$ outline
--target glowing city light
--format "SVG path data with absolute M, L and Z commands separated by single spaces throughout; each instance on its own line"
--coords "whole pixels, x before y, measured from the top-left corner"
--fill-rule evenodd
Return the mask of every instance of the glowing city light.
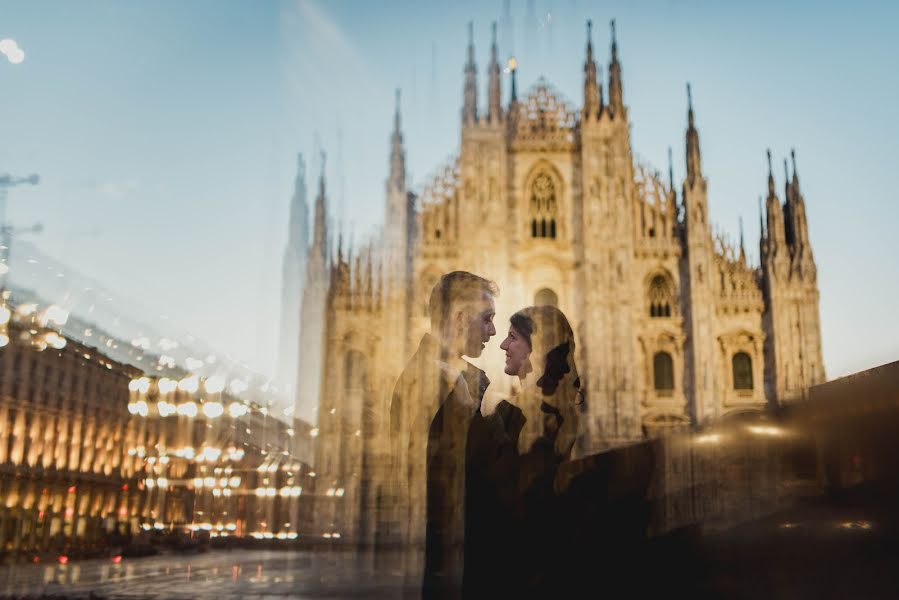
M 177 413 L 177 406 L 173 404 L 163 401 L 157 402 L 157 411 L 161 417 L 165 417 L 173 415 Z
M 205 402 L 202 406 L 203 412 L 206 417 L 212 419 L 220 417 L 224 412 L 224 408 L 222 404 L 218 402 Z
M 205 447 L 202 451 L 198 457 L 198 460 L 205 460 L 211 462 L 217 461 L 220 457 L 222 452 L 220 449 L 211 447 Z
M 39 320 L 40 324 L 45 326 L 51 323 L 60 326 L 64 325 L 67 322 L 69 315 L 68 311 L 56 305 L 50 305 L 41 316 Z
M 26 317 L 30 316 L 37 311 L 37 305 L 33 303 L 23 303 L 16 308 L 16 312 L 22 316 Z
M 217 375 L 204 380 L 204 387 L 207 393 L 212 394 L 217 394 L 223 391 L 225 386 L 225 379 L 222 377 Z
M 160 378 L 157 383 L 157 388 L 161 394 L 166 394 L 174 392 L 178 386 L 178 382 L 167 378 Z
M 44 334 L 44 342 L 49 346 L 57 350 L 62 349 L 66 346 L 67 342 L 66 338 L 56 333 L 51 331 Z
M 781 436 L 784 432 L 781 428 L 773 426 L 748 426 L 748 431 L 754 434 L 760 435 L 775 436 Z
M 193 460 L 195 456 L 195 452 L 194 448 L 190 447 L 185 447 L 176 450 L 175 453 L 176 456 L 190 460 Z
M 190 393 L 194 393 L 198 391 L 199 387 L 199 380 L 196 375 L 192 375 L 182 379 L 178 384 L 178 389 Z
M 229 415 L 233 418 L 238 418 L 247 414 L 249 408 L 242 403 L 238 402 L 233 402 L 229 404 L 228 409 Z
M 196 416 L 198 411 L 196 403 L 192 402 L 188 402 L 181 404 L 177 407 L 177 411 L 179 415 L 183 416 L 192 417 Z
M 11 315 L 11 311 L 4 305 L 0 305 L 0 325 L 8 323 L 10 319 Z

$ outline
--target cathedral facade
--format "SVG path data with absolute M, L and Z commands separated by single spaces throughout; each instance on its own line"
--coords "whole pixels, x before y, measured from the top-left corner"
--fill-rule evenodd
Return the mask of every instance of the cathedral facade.
M 416 195 L 407 188 L 405 158 L 398 101 L 385 192 L 385 220 L 381 239 L 360 250 L 326 253 L 326 186 L 322 175 L 316 200 L 315 235 L 304 294 L 300 379 L 321 381 L 311 393 L 318 398 L 316 521 L 327 530 L 363 543 L 375 541 L 385 501 L 381 470 L 388 461 L 386 430 L 392 386 L 428 326 L 427 300 L 441 274 L 463 269 L 497 281 L 497 346 L 514 311 L 532 304 L 555 304 L 567 315 L 576 334 L 576 362 L 588 396 L 581 418 L 580 453 L 591 453 L 682 427 L 801 398 L 810 386 L 824 381 L 815 262 L 809 242 L 804 201 L 794 165 L 780 198 L 769 168 L 759 266 L 748 264 L 742 242 L 734 248 L 712 233 L 696 120 L 690 99 L 686 135 L 686 178 L 676 187 L 670 167 L 668 182 L 635 159 L 630 143 L 628 109 L 623 100 L 622 71 L 613 28 L 606 86 L 599 82 L 590 34 L 587 41 L 582 106 L 577 110 L 543 79 L 519 97 L 513 67 L 509 102 L 503 102 L 495 33 L 487 73 L 486 104 L 480 104 L 473 42 L 469 39 L 462 107 L 460 154 Z M 508 377 L 502 374 L 502 352 L 490 345 L 480 361 L 499 391 L 508 388 Z M 307 314 L 321 317 L 321 327 L 308 327 Z

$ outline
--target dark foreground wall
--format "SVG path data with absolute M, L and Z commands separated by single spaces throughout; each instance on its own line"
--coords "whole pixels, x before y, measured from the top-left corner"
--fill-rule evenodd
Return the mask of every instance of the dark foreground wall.
M 565 512 L 571 543 L 561 564 L 569 565 L 559 577 L 559 587 L 605 594 L 691 593 L 703 597 L 899 597 L 899 362 L 813 388 L 808 402 L 759 414 L 741 416 L 703 429 L 638 444 L 565 464 L 562 475 Z

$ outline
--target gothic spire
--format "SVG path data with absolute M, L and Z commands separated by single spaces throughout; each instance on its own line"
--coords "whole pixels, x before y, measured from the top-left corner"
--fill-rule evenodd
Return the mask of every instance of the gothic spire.
M 611 26 L 612 39 L 611 48 L 611 59 L 609 67 L 609 111 L 613 118 L 623 111 L 623 99 L 621 75 L 621 66 L 618 60 L 617 49 L 617 43 L 615 25 L 615 20 L 611 19 Z
M 759 217 L 760 237 L 764 239 L 765 233 L 765 226 L 763 216 L 763 202 L 761 194 L 758 198 Z
M 673 166 L 672 149 L 669 145 L 668 150 L 668 160 L 669 178 L 669 182 L 670 190 L 674 191 L 675 188 L 673 170 Z
M 388 182 L 388 188 L 396 190 L 401 190 L 405 188 L 405 182 L 406 178 L 405 169 L 405 154 L 403 146 L 403 138 L 401 128 L 400 103 L 400 89 L 396 88 L 395 99 L 394 129 L 391 138 L 390 174 Z
M 678 207 L 677 206 L 677 195 L 674 180 L 673 167 L 672 150 L 669 145 L 668 152 L 669 182 L 668 202 L 666 206 L 670 225 L 673 231 L 677 226 Z
M 327 215 L 325 175 L 326 153 L 321 150 L 321 171 L 319 181 L 319 192 L 316 200 L 314 220 L 314 225 L 312 249 L 313 254 L 324 260 L 327 255 L 327 227 L 326 223 Z
M 592 36 L 592 21 L 587 20 L 587 54 L 584 66 L 584 95 L 583 116 L 585 120 L 592 117 L 597 118 L 600 112 L 602 103 L 601 94 L 597 78 L 597 70 L 593 55 Z
M 297 158 L 297 174 L 295 182 L 295 191 L 303 190 L 305 193 L 305 181 L 306 167 L 305 160 L 302 153 L 298 153 Z
M 303 156 L 300 152 L 297 157 L 297 173 L 295 181 L 294 194 L 290 206 L 290 214 L 288 242 L 288 252 L 294 253 L 299 259 L 306 255 L 308 240 L 308 208 L 306 198 L 306 164 Z
M 473 22 L 469 22 L 468 27 L 468 35 L 469 37 L 467 55 L 467 62 L 465 68 L 464 100 L 462 118 L 464 123 L 475 123 L 478 117 L 477 110 L 477 96 L 476 67 L 474 59 L 473 26 Z
M 800 197 L 800 190 L 799 185 L 798 172 L 796 166 L 795 149 L 791 149 L 791 156 L 793 172 L 792 179 L 792 185 L 793 193 L 797 196 L 795 197 Z
M 365 281 L 364 279 L 363 295 L 366 302 L 370 303 L 372 298 L 373 290 L 373 274 L 372 245 L 370 241 L 366 249 Z
M 338 233 L 338 238 L 336 260 L 336 262 L 339 266 L 343 261 L 343 230 L 342 225 Z
M 783 208 L 779 200 L 776 195 L 774 178 L 773 175 L 770 149 L 767 150 L 768 170 L 768 196 L 766 205 L 767 221 L 765 229 L 766 233 L 765 240 L 766 240 L 765 257 L 774 256 L 778 253 L 778 249 L 786 242 L 786 232 Z
M 739 260 L 743 263 L 745 263 L 746 259 L 744 240 L 743 220 L 741 215 L 739 218 L 740 250 Z
M 509 62 L 510 74 L 511 78 L 510 95 L 510 105 L 517 103 L 517 89 L 516 80 L 517 60 L 515 57 L 511 57 Z
M 357 305 L 363 305 L 362 299 L 364 279 L 363 275 L 362 250 L 356 252 L 353 271 L 353 290 L 356 297 Z M 352 255 L 350 258 L 352 262 Z
M 489 68 L 488 97 L 488 118 L 491 123 L 497 122 L 502 119 L 501 97 L 500 68 L 498 60 L 497 35 L 497 24 L 493 21 L 492 31 L 491 58 Z
M 688 127 L 686 137 L 686 151 L 687 173 L 688 183 L 692 186 L 695 180 L 702 177 L 701 166 L 701 157 L 700 153 L 698 132 L 695 127 L 694 114 L 692 102 L 691 86 L 687 82 L 688 110 Z

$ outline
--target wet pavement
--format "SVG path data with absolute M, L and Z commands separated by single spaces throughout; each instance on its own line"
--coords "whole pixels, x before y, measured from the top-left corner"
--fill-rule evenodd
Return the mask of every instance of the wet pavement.
M 109 559 L 72 562 L 66 565 L 32 564 L 0 568 L 0 598 L 28 597 L 87 598 L 92 594 L 103 599 L 251 599 L 258 600 L 280 598 L 390 598 L 401 596 L 402 578 L 391 574 L 390 568 L 381 568 L 376 576 L 370 564 L 371 556 L 344 553 L 302 550 L 232 549 L 193 554 L 172 554 L 122 560 L 118 565 Z

